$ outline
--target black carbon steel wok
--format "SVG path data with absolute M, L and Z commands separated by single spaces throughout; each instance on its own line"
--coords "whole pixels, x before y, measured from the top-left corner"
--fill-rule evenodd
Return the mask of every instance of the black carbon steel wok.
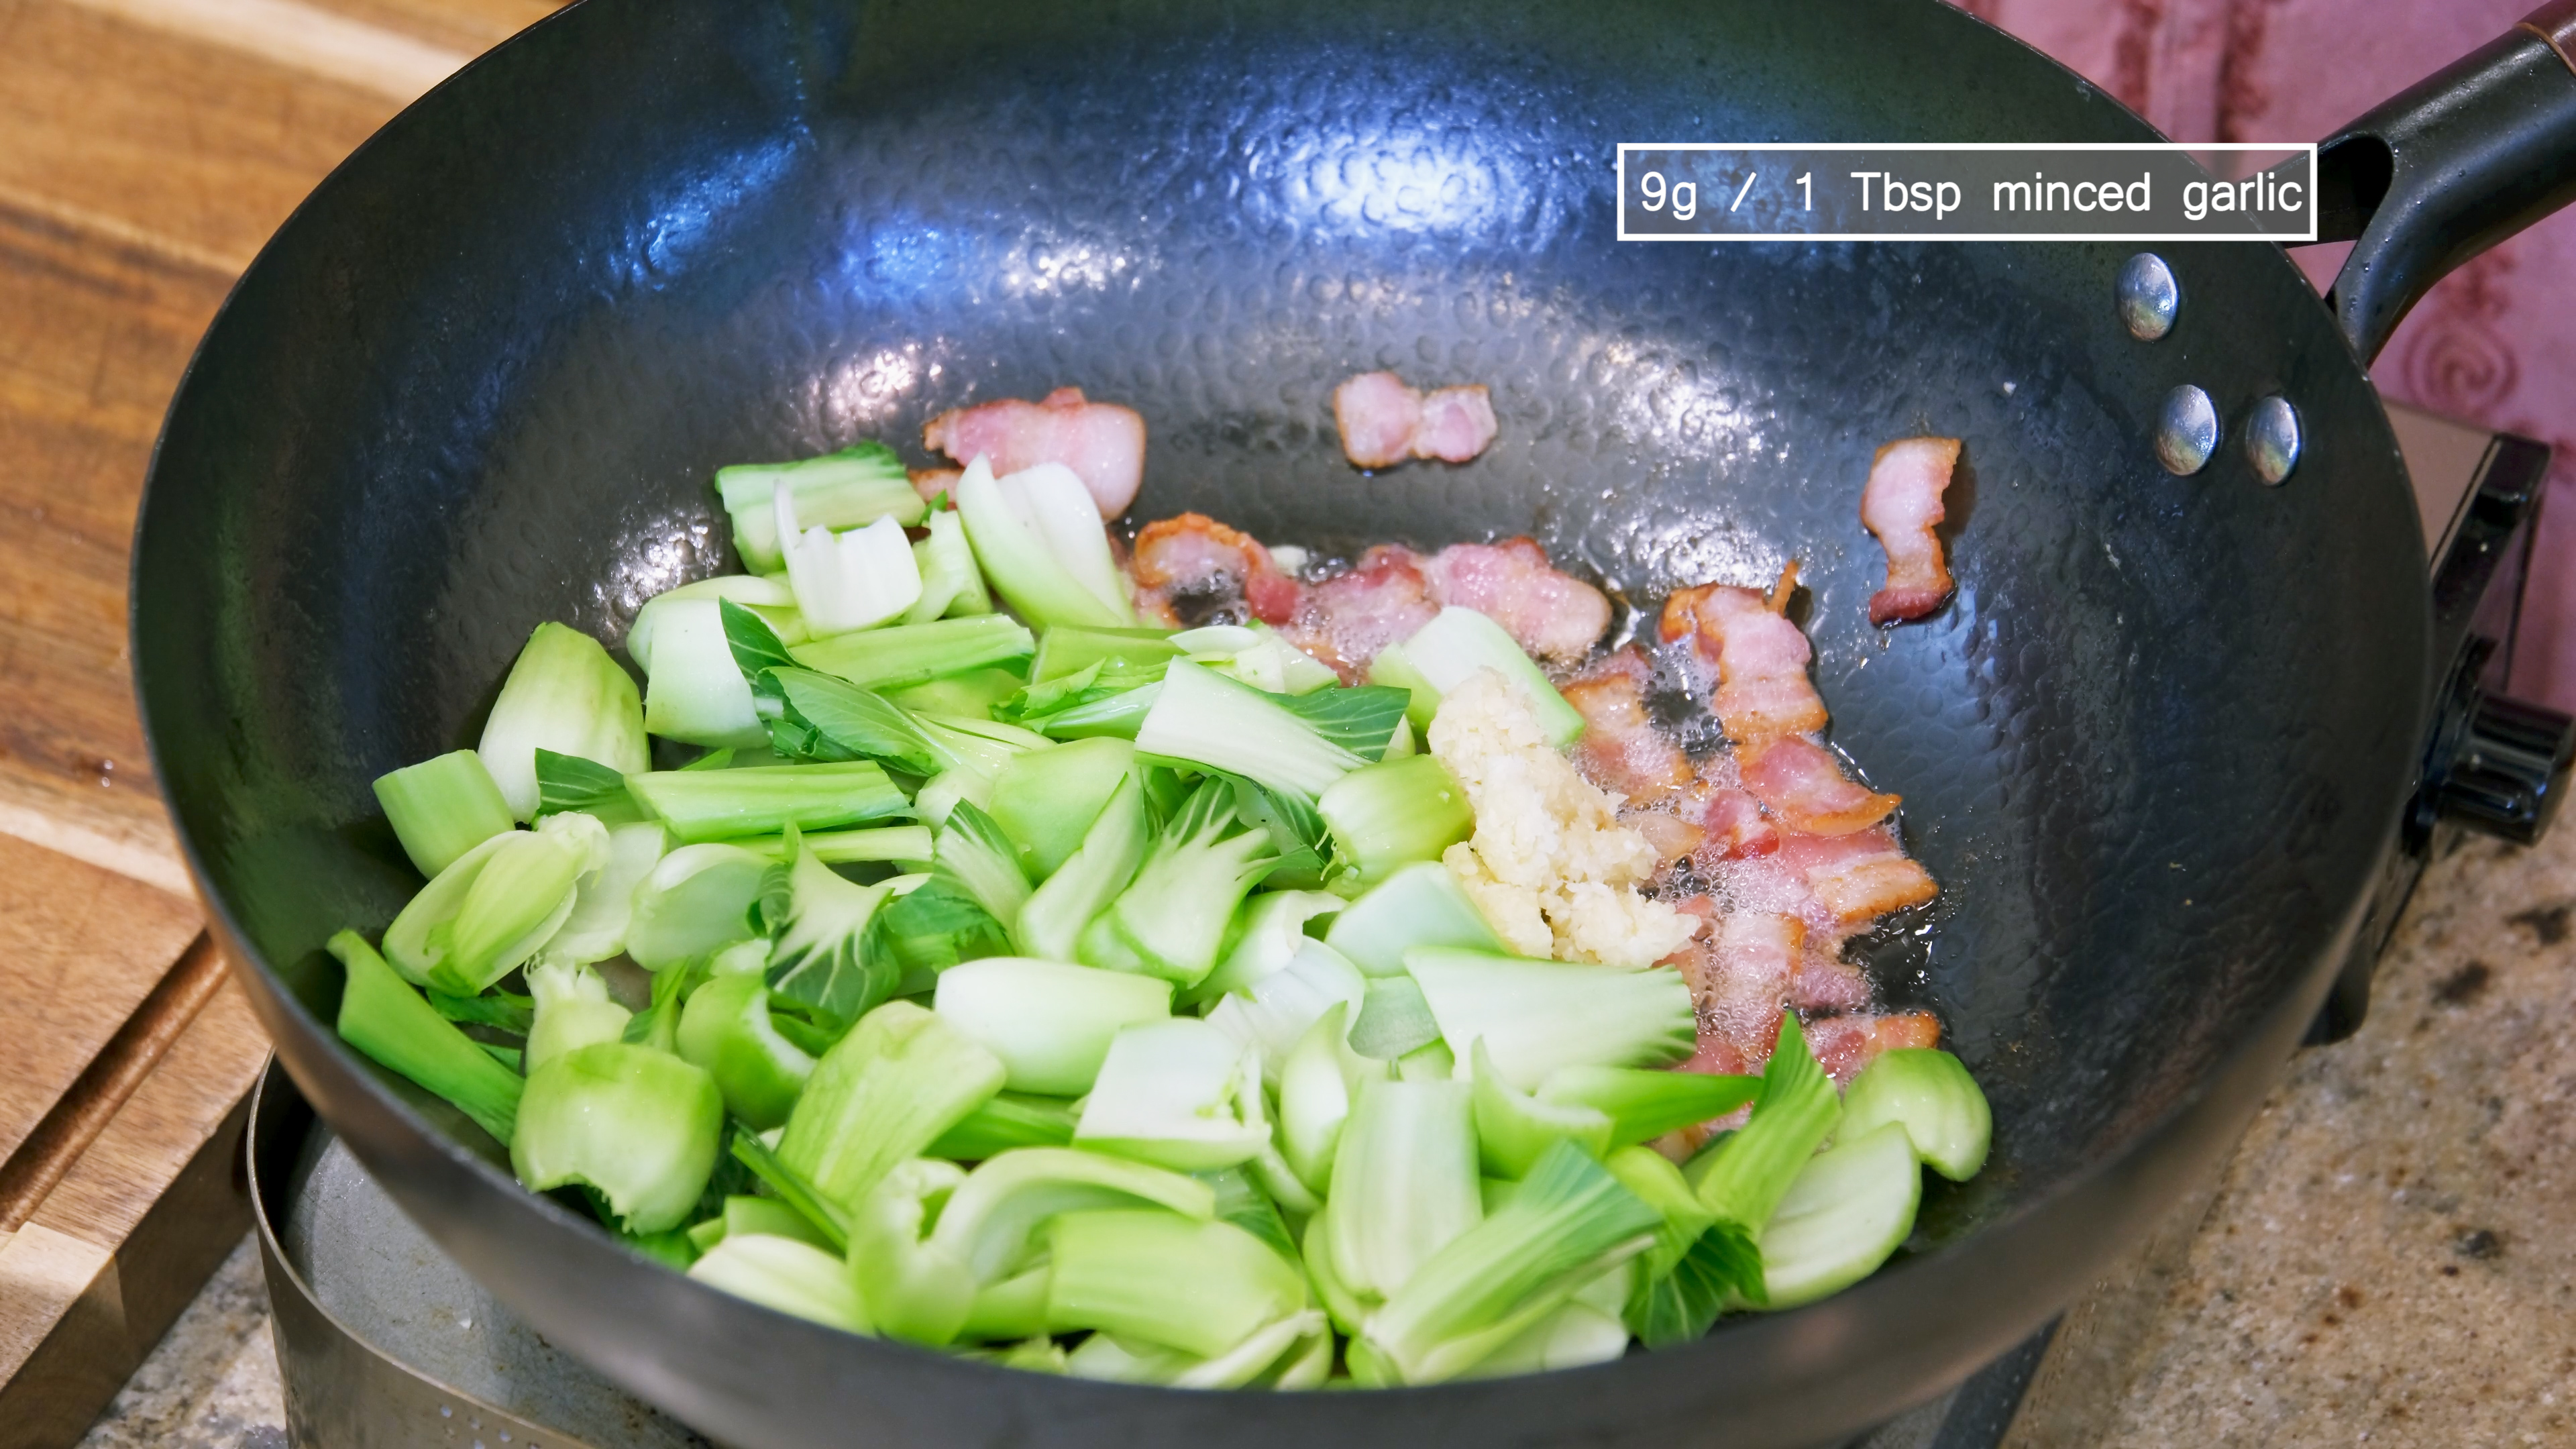
M 1625 246 L 1612 241 L 1611 156 L 1619 140 L 2152 139 L 2145 125 L 2046 59 L 1930 0 L 1230 3 L 876 3 L 588 0 L 499 50 L 398 118 L 318 190 L 253 265 L 207 337 L 168 418 L 137 539 L 136 672 L 161 780 L 208 901 L 291 1073 L 336 1130 L 440 1243 L 556 1340 L 718 1436 L 744 1444 L 1792 1444 L 1829 1438 L 1926 1396 L 2030 1332 L 2230 1144 L 2325 990 L 2417 781 L 2430 679 L 2424 547 L 2389 430 L 2336 321 L 2272 247 L 2172 246 L 2182 319 L 2152 346 L 2120 329 L 2111 302 L 2124 246 Z M 1997 1107 L 1996 1164 L 1928 1206 L 1917 1251 L 1862 1287 L 1800 1312 L 1727 1322 L 1703 1345 L 1573 1373 L 1405 1392 L 1256 1397 L 1086 1386 L 840 1336 L 700 1288 L 515 1187 L 452 1115 L 338 1047 L 327 933 L 385 923 L 415 885 L 368 792 L 374 774 L 472 741 L 493 689 L 532 625 L 559 618 L 613 640 L 649 594 L 728 565 L 709 470 L 881 436 L 910 448 L 935 410 L 1067 383 L 1141 408 L 1153 428 L 1141 517 L 1198 507 L 1278 542 L 1447 541 L 1523 531 L 1641 601 L 1710 576 L 1754 582 L 1797 555 L 1836 740 L 1906 800 L 1909 841 L 1946 887 L 1928 932 L 1891 950 L 1894 994 L 1936 1006 Z M 1954 549 L 1960 594 L 1936 619 L 1881 635 L 1862 613 L 1882 563 L 1854 508 L 1875 445 L 1924 429 L 1964 436 L 1974 480 Z M 1362 478 L 1340 461 L 1328 417 L 1333 382 L 1373 366 L 1492 384 L 1503 438 L 1478 464 Z M 2233 441 L 2196 477 L 2164 473 L 2148 442 L 2160 399 L 2180 382 L 2207 387 L 2233 429 L 2256 398 L 2282 392 L 2307 420 L 2306 456 L 2285 487 L 2260 487 Z M 2370 348 L 2455 253 L 2563 192 L 2441 212 L 2409 190 L 2402 146 L 2396 180 L 2346 187 L 2331 217 L 2434 216 L 2363 250 L 2416 279 L 2356 332 Z M 2575 82 L 2529 37 L 2479 62 L 2528 88 Z

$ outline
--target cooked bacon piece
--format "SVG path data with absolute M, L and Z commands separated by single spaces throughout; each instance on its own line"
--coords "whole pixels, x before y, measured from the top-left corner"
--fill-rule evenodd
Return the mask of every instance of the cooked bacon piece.
M 1238 606 L 1263 622 L 1282 626 L 1295 618 L 1302 588 L 1277 568 L 1268 549 L 1249 535 L 1194 512 L 1151 523 L 1137 533 L 1129 569 L 1138 586 L 1137 607 L 1172 626 L 1208 621 Z M 1194 618 L 1185 622 L 1175 604 L 1192 604 Z
M 1647 807 L 1622 809 L 1618 815 L 1618 822 L 1642 835 L 1655 851 L 1658 861 L 1667 863 L 1688 856 L 1700 847 L 1705 837 L 1702 828 L 1664 810 Z
M 1333 407 L 1345 454 L 1354 465 L 1366 469 L 1389 468 L 1415 457 L 1463 464 L 1481 454 L 1496 434 L 1497 426 L 1487 389 L 1482 384 L 1442 388 L 1425 395 L 1391 372 L 1369 372 L 1349 378 L 1336 389 Z
M 1848 961 L 1826 958 L 1810 951 L 1803 962 L 1789 992 L 1790 1005 L 1801 1010 L 1824 1009 L 1849 1010 L 1868 1006 L 1874 998 L 1871 983 L 1860 967 Z
M 1132 503 L 1140 484 L 1146 438 L 1145 422 L 1135 410 L 1118 405 L 1088 402 L 1079 388 L 1058 388 L 1039 402 L 1005 399 L 945 412 L 931 419 L 922 430 L 925 446 L 965 464 L 982 454 L 997 475 L 1007 475 L 1043 462 L 1063 463 L 1083 479 L 1104 519 L 1116 518 Z
M 1735 1044 L 1748 1057 L 1767 1050 L 1800 968 L 1807 937 L 1807 925 L 1794 916 L 1757 912 L 1739 912 L 1720 919 L 1698 967 L 1698 978 L 1692 982 L 1702 1033 L 1721 1035 Z
M 1806 1027 L 1809 1044 L 1817 1060 L 1838 1085 L 1846 1085 L 1881 1052 L 1901 1047 L 1926 1048 L 1938 1046 L 1940 1031 L 1938 1019 L 1927 1012 L 1909 1011 L 1889 1014 L 1855 1013 L 1812 1022 Z
M 1305 588 L 1286 633 L 1299 648 L 1334 669 L 1346 683 L 1356 682 L 1369 661 L 1388 644 L 1410 636 L 1437 615 L 1438 608 L 1429 598 L 1421 557 L 1400 545 L 1382 545 L 1369 549 L 1354 568 Z
M 1778 824 L 1763 814 L 1755 798 L 1743 789 L 1729 787 L 1709 791 L 1699 819 L 1704 835 L 1700 850 L 1703 870 L 1712 869 L 1718 861 L 1749 859 L 1769 854 L 1778 848 L 1782 837 Z
M 1806 673 L 1813 652 L 1804 634 L 1780 612 L 1794 588 L 1795 567 L 1792 563 L 1771 595 L 1736 586 L 1709 584 L 1678 591 L 1667 599 L 1660 621 L 1660 635 L 1668 643 L 1692 636 L 1695 653 L 1717 671 L 1713 708 L 1727 736 L 1740 747 L 1751 747 L 1783 735 L 1811 733 L 1824 728 L 1829 716 Z
M 1935 526 L 1946 518 L 1943 497 L 1962 446 L 1955 438 L 1916 437 L 1886 444 L 1877 450 L 1860 505 L 1860 521 L 1880 540 L 1887 557 L 1887 584 L 1871 598 L 1868 608 L 1872 624 L 1883 625 L 1920 618 L 1938 609 L 1955 588 Z
M 1938 886 L 1920 864 L 1905 856 L 1890 830 L 1881 826 L 1837 837 L 1794 835 L 1785 838 L 1776 857 L 1781 864 L 1800 875 L 1829 922 L 1849 930 L 1889 912 L 1927 903 L 1937 894 Z
M 1526 650 L 1544 663 L 1567 667 L 1582 660 L 1610 625 L 1609 600 L 1594 587 L 1550 567 L 1546 554 L 1532 539 L 1517 536 L 1495 544 L 1458 544 L 1443 549 L 1423 565 L 1431 599 L 1438 605 L 1470 608 L 1493 618 Z
M 1758 748 L 1741 768 L 1745 788 L 1793 831 L 1816 836 L 1845 836 L 1880 822 L 1901 803 L 1899 795 L 1874 793 L 1846 776 L 1837 757 L 1803 735 L 1780 736 Z
M 908 478 L 913 488 L 925 501 L 934 503 L 962 477 L 962 469 L 909 469 Z
M 1416 429 L 1412 445 L 1415 456 L 1462 464 L 1480 455 L 1497 435 L 1498 427 L 1487 387 L 1479 384 L 1447 387 L 1431 390 L 1423 399 L 1421 420 Z
M 1593 783 L 1621 794 L 1632 804 L 1653 803 L 1675 793 L 1690 783 L 1694 774 L 1682 751 L 1657 728 L 1644 709 L 1644 688 L 1652 669 L 1633 645 L 1612 654 L 1561 688 L 1562 695 L 1584 718 L 1586 727 L 1576 754 L 1576 764 Z M 1668 850 L 1658 841 L 1659 854 L 1668 859 L 1689 852 L 1697 838 Z M 1671 815 L 1655 817 L 1696 835 L 1695 828 Z

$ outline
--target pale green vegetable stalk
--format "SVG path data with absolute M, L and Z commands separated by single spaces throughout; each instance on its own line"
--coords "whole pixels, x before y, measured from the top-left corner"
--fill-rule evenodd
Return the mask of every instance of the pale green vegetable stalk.
M 1133 1209 L 1072 1212 L 1054 1220 L 1050 1234 L 1053 1263 L 1047 1300 L 1047 1323 L 1053 1331 L 1098 1330 L 1211 1359 L 1229 1352 L 1264 1328 L 1305 1310 L 1306 1286 L 1296 1266 L 1246 1231 L 1222 1221 L 1196 1220 L 1166 1211 Z M 1273 1358 L 1304 1332 L 1302 1324 L 1272 1350 Z
M 1478 1038 L 1472 1052 L 1474 1117 L 1483 1170 L 1499 1178 L 1518 1179 L 1527 1174 L 1548 1149 L 1559 1142 L 1570 1142 L 1591 1158 L 1601 1159 L 1610 1149 L 1614 1123 L 1608 1115 L 1590 1106 L 1552 1102 L 1525 1094 L 1501 1080 L 1493 1069 L 1486 1043 Z
M 1213 1218 L 1216 1200 L 1213 1188 L 1200 1180 L 1149 1165 L 1070 1148 L 1022 1148 L 1000 1154 L 979 1165 L 950 1196 L 930 1237 L 933 1244 L 967 1264 L 979 1283 L 990 1287 L 1022 1274 L 1037 1250 L 1031 1236 L 1048 1220 L 1064 1213 L 1114 1208 L 1155 1207 L 1200 1221 Z
M 919 522 L 927 509 L 896 452 L 881 442 L 863 441 L 837 452 L 789 463 L 735 465 L 716 470 L 715 486 L 729 519 L 734 547 L 752 574 L 774 574 L 784 566 L 775 500 L 782 484 L 792 491 L 797 515 L 806 526 L 837 530 L 861 527 L 888 517 L 901 526 Z
M 1367 1081 L 1386 1079 L 1386 1066 L 1352 1052 L 1346 1043 L 1347 1023 L 1354 1010 L 1347 1002 L 1333 1002 L 1297 1041 L 1280 1070 L 1278 1088 L 1279 1139 L 1286 1163 L 1309 1190 L 1320 1194 L 1330 1190 L 1334 1155 L 1355 1098 Z
M 721 973 L 699 985 L 687 1000 L 678 1023 L 675 1042 L 678 1055 L 711 1073 L 731 1114 L 757 1131 L 783 1125 L 815 1065 L 814 1057 L 779 1033 L 770 1013 L 770 992 L 758 973 Z
M 624 774 L 634 774 L 650 767 L 642 710 L 634 682 L 593 638 L 558 623 L 539 624 L 516 660 L 489 714 L 477 751 L 516 819 L 533 819 L 539 803 L 533 754 L 539 748 L 588 759 Z
M 894 993 L 899 973 L 891 962 L 873 958 L 865 945 L 866 929 L 892 893 L 890 885 L 860 886 L 841 877 L 810 852 L 797 849 L 786 869 L 787 902 L 785 919 L 771 945 L 766 979 L 785 997 L 805 1003 L 842 1022 L 853 1022 Z
M 1236 775 L 1309 801 L 1349 771 L 1367 762 L 1365 756 L 1336 742 L 1274 697 L 1187 660 L 1174 660 L 1167 669 L 1158 694 L 1135 735 L 1138 749 Z
M 1687 1175 L 1714 1218 L 1755 1234 L 1768 1222 L 1794 1178 L 1838 1125 L 1842 1106 L 1831 1081 L 1812 1056 L 1795 1013 L 1784 1016 L 1777 1043 L 1765 1067 L 1762 1087 L 1746 1125 L 1693 1161 Z
M 1210 1359 L 1155 1344 L 1129 1341 L 1108 1333 L 1094 1333 L 1066 1358 L 1062 1371 L 1072 1377 L 1190 1389 L 1271 1388 L 1278 1389 L 1311 1388 L 1321 1383 L 1330 1366 L 1331 1342 L 1325 1331 L 1328 1322 L 1321 1311 L 1308 1310 L 1281 1318 L 1252 1333 L 1233 1349 Z
M 980 1162 L 1010 1150 L 1025 1147 L 1061 1147 L 1071 1145 L 1077 1115 L 1074 1102 L 1066 1098 L 1004 1091 L 974 1110 L 930 1145 L 927 1156 L 961 1162 Z
M 1405 952 L 1418 946 L 1436 946 L 1499 954 L 1507 950 L 1444 864 L 1426 862 L 1402 867 L 1355 899 L 1333 922 L 1324 939 L 1370 977 L 1391 977 L 1403 974 Z
M 1159 679 L 1166 664 L 1183 652 L 1172 634 L 1162 629 L 1062 626 L 1051 629 L 1040 643 L 1028 677 L 1032 686 L 1075 675 L 1095 664 L 1103 665 L 1103 683 L 1112 678 L 1131 681 Z
M 994 606 L 975 562 L 960 516 L 952 510 L 933 510 L 925 519 L 928 536 L 913 546 L 922 584 L 921 595 L 905 615 L 905 624 L 924 624 L 942 617 L 987 614 Z
M 520 1076 L 498 1062 L 415 992 L 357 932 L 342 930 L 329 939 L 325 948 L 346 968 L 336 1024 L 339 1036 L 365 1055 L 447 1101 L 501 1143 L 510 1142 L 524 1085 Z
M 372 788 L 408 857 L 425 878 L 433 877 L 477 845 L 515 827 L 512 811 L 477 753 L 461 749 L 378 777 Z
M 1562 750 L 1581 737 L 1584 726 L 1582 715 L 1566 702 L 1535 663 L 1500 625 L 1478 611 L 1451 605 L 1407 639 L 1380 652 L 1368 671 L 1372 682 L 1409 689 L 1412 698 L 1407 713 L 1417 728 L 1428 730 L 1439 700 L 1482 670 L 1494 669 L 1528 699 L 1548 740 Z
M 1060 465 L 1042 465 L 998 480 L 981 457 L 971 462 L 951 491 L 981 571 L 991 586 L 1018 613 L 1042 630 L 1059 626 L 1128 627 L 1134 624 L 1096 507 L 1078 476 Z
M 540 1192 L 575 1182 L 596 1188 L 625 1231 L 644 1236 L 683 1224 L 705 1190 L 719 1151 L 725 1104 L 713 1080 L 706 1071 L 667 1053 L 622 1042 L 603 1042 L 581 1047 L 550 1059 L 528 1078 L 510 1144 L 513 1169 L 523 1185 Z
M 409 979 L 456 996 L 474 996 L 532 956 L 570 918 L 582 880 L 603 870 L 609 855 L 609 834 L 594 818 L 573 811 L 546 817 L 534 831 L 515 831 L 496 836 L 466 853 L 420 891 L 388 927 L 384 939 L 387 959 Z
M 1016 922 L 1033 891 L 1014 846 L 992 817 L 969 802 L 959 801 L 940 828 L 934 854 L 934 872 L 962 888 L 1006 927 Z
M 1550 1073 L 1535 1094 L 1541 1102 L 1594 1109 L 1607 1115 L 1614 1124 L 1610 1141 L 1614 1147 L 1646 1142 L 1681 1128 L 1701 1124 L 1726 1115 L 1753 1101 L 1760 1088 L 1760 1077 L 1597 1066 L 1567 1066 Z
M 827 831 L 800 832 L 803 849 L 828 865 L 889 863 L 925 863 L 933 860 L 935 835 L 930 827 L 917 825 L 894 825 Z M 789 856 L 785 836 L 745 838 L 729 842 L 783 864 Z
M 874 1328 L 840 1261 L 822 1249 L 793 1237 L 729 1232 L 687 1269 L 690 1277 L 728 1293 L 776 1311 L 854 1333 L 871 1334 Z
M 897 1000 L 875 1008 L 839 1040 L 819 1062 L 787 1122 L 776 1152 L 781 1161 L 834 1201 L 848 1208 L 858 1203 L 895 1164 L 915 1156 L 1005 1084 L 1003 1064 L 925 1009 Z
M 1264 624 L 1218 625 L 1188 630 L 1172 636 L 1172 642 L 1194 660 L 1253 687 L 1274 694 L 1304 695 L 1338 682 L 1333 671 L 1296 648 Z
M 824 526 L 800 527 L 791 486 L 782 481 L 776 485 L 774 507 L 788 579 L 807 627 L 818 637 L 867 628 L 900 617 L 920 599 L 924 584 L 902 525 L 889 516 L 839 534 Z
M 1689 987 L 1673 967 L 1631 968 L 1539 961 L 1443 948 L 1418 947 L 1404 953 L 1407 971 L 1418 984 L 1451 1052 L 1464 1056 L 1478 1039 L 1486 1042 L 1499 1079 L 1523 1091 L 1535 1090 L 1554 1070 L 1568 1065 L 1649 1066 L 1686 1059 L 1696 1043 L 1696 1019 Z
M 640 966 L 657 972 L 688 958 L 702 956 L 762 931 L 750 922 L 772 864 L 758 852 L 728 844 L 685 845 L 664 855 L 636 888 L 626 935 L 626 952 Z
M 1213 779 L 1200 785 L 1169 823 L 1127 887 L 1077 938 L 1076 957 L 1087 964 L 1157 976 L 1186 988 L 1212 971 L 1228 926 L 1242 900 L 1279 860 L 1268 832 L 1243 829 L 1235 813 L 1233 785 Z
M 780 834 L 788 824 L 815 830 L 865 823 L 910 814 L 910 802 L 873 760 L 824 764 L 648 772 L 628 776 L 629 790 L 682 841 L 695 842 Z
M 800 665 L 871 690 L 896 690 L 1029 657 L 1036 645 L 1029 628 L 1005 614 L 986 614 L 913 625 L 901 625 L 848 633 L 789 646 L 788 653 Z
M 648 616 L 654 625 L 640 645 L 630 633 L 630 651 L 647 673 L 644 713 L 645 729 L 659 737 L 712 747 L 766 747 L 769 738 L 750 689 L 734 657 L 722 622 L 723 597 L 656 599 L 639 618 L 639 627 Z
M 633 1014 L 610 998 L 604 979 L 588 965 L 542 957 L 527 968 L 526 977 L 534 1006 L 534 1019 L 523 1049 L 522 1068 L 531 1074 L 557 1056 L 594 1043 L 619 1040 Z
M 1643 1146 L 1625 1146 L 1612 1152 L 1602 1160 L 1607 1171 L 1664 1218 L 1657 1231 L 1657 1244 L 1638 1260 L 1637 1279 L 1649 1282 L 1672 1271 L 1713 1219 L 1678 1167 L 1658 1152 Z
M 917 1158 L 894 1166 L 852 1213 L 848 1249 L 848 1278 L 879 1333 L 937 1347 L 953 1341 L 967 1323 L 979 1287 L 965 1262 L 929 1239 L 928 1226 L 967 1174 L 953 1163 Z
M 1207 1018 L 1209 1024 L 1259 1051 L 1266 1073 L 1275 1074 L 1303 1035 L 1329 1010 L 1339 1004 L 1353 1018 L 1360 1010 L 1366 994 L 1366 981 L 1345 959 L 1321 942 L 1306 940 L 1285 967 L 1221 998 Z
M 1881 1053 L 1863 1069 L 1845 1093 L 1840 1132 L 1845 1138 L 1856 1138 L 1890 1122 L 1901 1124 L 1921 1161 L 1954 1181 L 1967 1181 L 1983 1167 L 1991 1140 L 1991 1111 L 1980 1088 L 1956 1056 L 1931 1048 L 1895 1048 Z
M 1185 1002 L 1212 999 L 1231 989 L 1246 988 L 1287 966 L 1312 938 L 1307 933 L 1308 922 L 1342 911 L 1348 903 L 1342 897 L 1323 891 L 1280 890 L 1256 893 L 1245 904 L 1232 930 L 1224 956 L 1208 976 L 1182 995 Z
M 1865 1133 L 1847 1133 L 1835 1146 L 1805 1162 L 1760 1233 L 1766 1306 L 1780 1310 L 1824 1298 L 1874 1273 L 1910 1234 L 1921 1195 L 1921 1168 L 1902 1124 L 1891 1120 Z
M 996 770 L 990 812 L 994 823 L 1016 847 L 1019 863 L 1030 880 L 1043 881 L 1056 872 L 1077 848 L 1113 794 L 1133 772 L 1135 748 L 1125 740 L 1092 738 L 1015 755 Z
M 1363 1337 L 1400 1383 L 1427 1383 L 1457 1377 L 1531 1327 L 1603 1273 L 1650 1247 L 1662 1216 L 1569 1142 L 1550 1147 L 1500 1209 L 1448 1244 L 1404 1283 L 1366 1324 Z
M 652 597 L 639 609 L 625 636 L 625 647 L 633 663 L 650 673 L 656 636 L 661 626 L 681 604 L 700 604 L 711 617 L 719 600 L 730 600 L 754 613 L 785 644 L 801 643 L 810 633 L 795 608 L 793 591 L 782 578 L 743 574 L 713 576 L 674 588 Z
M 1496 1349 L 1465 1372 L 1465 1377 L 1482 1378 L 1550 1371 L 1616 1360 L 1624 1355 L 1631 1335 L 1619 1312 L 1629 1266 L 1622 1263 L 1575 1292 L 1566 1302 Z
M 1336 1151 L 1327 1208 L 1315 1221 L 1326 1228 L 1323 1241 L 1334 1278 L 1363 1303 L 1384 1301 L 1409 1282 L 1424 1264 L 1481 1220 L 1470 1085 L 1466 1083 L 1375 1081 L 1362 1085 Z
M 1429 755 L 1414 755 L 1361 767 L 1339 778 L 1318 797 L 1317 809 L 1332 832 L 1338 858 L 1350 864 L 1361 882 L 1378 882 L 1413 862 L 1437 862 L 1448 847 L 1469 838 L 1475 822 L 1463 791 L 1437 759 Z
M 1075 1129 L 1074 1145 L 1182 1171 L 1199 1172 L 1234 1166 L 1255 1157 L 1269 1141 L 1258 1055 L 1205 1022 L 1185 1017 L 1126 1026 L 1112 1040 Z
M 641 821 L 607 827 L 607 855 L 598 873 L 581 878 L 572 910 L 541 949 L 541 956 L 588 963 L 607 959 L 624 951 L 636 890 L 667 851 L 668 835 L 659 822 Z
M 941 973 L 934 989 L 934 1010 L 962 1036 L 981 1045 L 1003 1063 L 1008 1086 L 1014 1090 L 1070 1098 L 1090 1091 L 1120 1029 L 1168 1017 L 1171 993 L 1170 983 L 1152 978 L 1030 958 L 992 957 L 958 964 Z
M 1012 933 L 1021 949 L 1035 956 L 1065 962 L 1075 958 L 1077 942 L 1084 927 L 1126 887 L 1147 855 L 1153 836 L 1140 785 L 1132 775 L 1122 779 L 1083 835 L 1081 846 L 1037 888 L 1023 909 Z

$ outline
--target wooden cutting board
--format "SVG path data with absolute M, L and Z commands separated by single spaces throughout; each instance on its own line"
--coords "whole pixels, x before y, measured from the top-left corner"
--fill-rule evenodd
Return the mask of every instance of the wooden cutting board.
M 236 276 L 307 190 L 406 102 L 552 7 L 532 0 L 0 0 L 0 1004 L 0 1448 L 73 1443 L 249 1224 L 237 1161 L 241 1107 L 267 1050 L 264 1037 L 207 938 L 142 748 L 124 652 L 128 541 L 150 445 L 187 357 Z

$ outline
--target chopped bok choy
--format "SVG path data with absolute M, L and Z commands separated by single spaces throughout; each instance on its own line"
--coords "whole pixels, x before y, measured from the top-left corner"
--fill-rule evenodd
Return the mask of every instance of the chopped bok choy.
M 1028 1370 L 1141 1386 L 1286 1390 L 1435 1382 L 1580 1365 L 1699 1338 L 1721 1314 L 1806 1304 L 1876 1272 L 1913 1234 L 1926 1169 L 1964 1181 L 1988 1159 L 1993 1114 L 1964 1063 L 1928 1046 L 1814 1056 L 1797 1012 L 1745 1075 L 1678 1070 L 1700 1039 L 1692 986 L 1675 966 L 1617 967 L 1506 914 L 1499 853 L 1578 827 L 1616 854 L 1617 799 L 1577 820 L 1582 717 L 1495 615 L 1450 606 L 1382 653 L 1312 656 L 1314 580 L 1285 548 L 1241 614 L 1170 629 L 1187 584 L 1131 585 L 1082 476 L 1055 462 L 1000 476 L 976 457 L 939 504 L 924 503 L 892 449 L 865 442 L 816 459 L 723 468 L 715 484 L 747 573 L 690 581 L 644 602 L 622 643 L 644 687 L 592 637 L 540 624 L 503 679 L 478 744 L 382 774 L 374 792 L 421 882 L 375 937 L 337 933 L 339 1035 L 450 1130 L 488 1133 L 527 1187 L 579 1202 L 627 1246 L 723 1292 L 818 1323 Z M 1567 864 L 1568 896 L 1612 887 Z

